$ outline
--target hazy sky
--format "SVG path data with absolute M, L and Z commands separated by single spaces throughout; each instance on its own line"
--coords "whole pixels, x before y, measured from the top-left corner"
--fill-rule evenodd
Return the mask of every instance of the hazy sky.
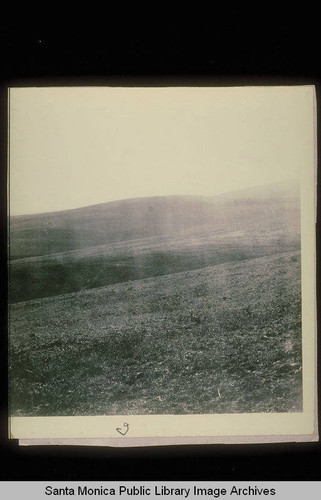
M 126 198 L 176 194 L 214 195 L 223 192 L 299 177 L 313 154 L 313 87 L 177 88 L 119 88 L 97 87 L 61 88 L 27 88 L 10 90 L 10 202 L 11 214 L 37 213 L 67 209 Z

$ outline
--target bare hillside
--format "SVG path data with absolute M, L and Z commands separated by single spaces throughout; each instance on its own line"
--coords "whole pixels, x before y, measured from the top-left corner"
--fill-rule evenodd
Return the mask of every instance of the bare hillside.
M 11 402 L 13 415 L 67 415 L 266 412 L 302 411 L 300 256 L 298 251 L 286 254 L 264 257 L 166 276 L 113 285 L 98 289 L 11 305 Z
M 296 192 L 282 184 L 270 187 L 270 197 L 263 197 L 262 188 L 247 190 L 211 198 L 205 197 L 162 197 L 127 200 L 58 213 L 12 218 L 10 233 L 10 302 L 16 302 L 99 287 L 115 283 L 174 273 L 234 261 L 300 249 L 300 214 L 299 199 Z

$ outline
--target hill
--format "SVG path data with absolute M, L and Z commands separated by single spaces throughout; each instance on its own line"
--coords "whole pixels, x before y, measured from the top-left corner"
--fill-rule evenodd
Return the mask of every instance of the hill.
M 156 414 L 280 412 L 302 411 L 300 255 L 297 251 L 207 267 L 202 269 L 110 285 L 102 288 L 13 304 L 10 309 L 10 352 L 11 410 L 14 415 L 67 415 Z
M 171 196 L 125 200 L 72 210 L 46 214 L 12 217 L 10 227 L 10 302 L 17 302 L 100 287 L 106 285 L 197 269 L 219 264 L 296 250 L 300 249 L 300 206 L 297 184 L 282 183 L 275 185 L 255 188 L 213 197 L 201 197 Z
M 277 220 L 287 222 L 293 227 L 299 205 L 299 189 L 296 182 L 280 183 L 237 191 L 213 197 L 181 196 L 174 196 L 128 199 L 65 211 L 23 216 L 10 216 L 10 260 L 37 256 L 50 255 L 62 252 L 135 239 L 156 236 L 172 236 L 212 232 L 217 232 L 227 227 L 232 230 L 244 227 L 244 217 L 251 217 L 257 208 L 258 224 L 261 218 L 264 224 L 271 217 L 271 225 Z

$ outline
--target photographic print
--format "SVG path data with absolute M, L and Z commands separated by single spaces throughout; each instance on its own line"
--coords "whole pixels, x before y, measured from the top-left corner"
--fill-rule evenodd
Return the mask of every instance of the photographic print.
M 131 421 L 153 422 L 184 421 L 184 416 L 196 423 L 184 435 L 195 436 L 198 418 L 215 419 L 215 429 L 205 429 L 203 435 L 248 435 L 252 430 L 239 428 L 239 417 L 292 418 L 299 424 L 279 432 L 277 426 L 270 434 L 314 434 L 315 397 L 314 254 L 314 87 L 175 88 L 51 87 L 47 88 L 11 88 L 9 92 L 10 137 L 9 182 L 10 204 L 9 239 L 9 387 L 11 423 L 30 425 L 41 417 L 88 417 L 117 417 L 120 423 L 116 430 L 120 439 L 128 433 Z M 234 433 L 224 427 L 224 418 L 236 421 Z M 179 436 L 164 431 L 151 431 L 151 436 Z M 31 430 L 19 433 L 21 438 L 38 437 Z M 99 432 L 90 437 L 110 437 Z M 42 437 L 60 437 L 51 433 Z

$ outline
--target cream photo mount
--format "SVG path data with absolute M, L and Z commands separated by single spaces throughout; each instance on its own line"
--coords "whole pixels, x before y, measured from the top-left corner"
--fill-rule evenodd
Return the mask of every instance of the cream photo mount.
M 136 415 L 69 417 L 11 417 L 11 438 L 18 439 L 21 444 L 68 444 L 120 446 L 143 446 L 161 444 L 210 444 L 284 442 L 317 441 L 316 422 L 303 412 L 288 414 L 234 414 L 212 415 Z M 119 437 L 118 429 L 129 427 L 127 434 Z
M 215 95 L 227 102 L 231 98 L 253 99 L 265 96 L 267 105 L 274 96 L 293 95 L 293 105 L 298 102 L 298 110 L 306 109 L 304 125 L 305 134 L 301 149 L 303 162 L 299 174 L 300 179 L 301 213 L 301 281 L 302 303 L 302 365 L 303 387 L 303 412 L 269 413 L 183 414 L 141 415 L 45 416 L 13 416 L 9 418 L 9 438 L 18 440 L 21 445 L 54 444 L 117 446 L 140 446 L 182 444 L 294 442 L 318 441 L 317 408 L 316 290 L 316 251 L 315 247 L 317 147 L 316 142 L 316 104 L 315 87 L 311 86 L 276 87 L 192 88 L 138 89 L 138 95 L 146 91 L 149 99 L 157 101 L 163 95 L 167 93 L 174 102 L 177 97 L 186 102 L 195 95 L 202 96 L 201 100 L 202 106 Z M 9 150 L 9 172 L 12 167 L 10 160 L 14 155 L 15 148 L 19 150 L 19 143 L 25 139 L 22 135 L 12 133 L 16 124 L 11 112 L 11 104 L 28 98 L 28 92 L 48 92 L 48 106 L 51 106 L 59 92 L 74 93 L 74 99 L 81 99 L 87 91 L 91 96 L 95 95 L 95 87 L 83 87 L 67 88 L 52 87 L 48 88 L 13 88 L 9 89 L 9 115 L 10 119 Z M 9 185 L 10 195 L 10 211 L 16 208 L 18 213 L 23 213 L 24 207 L 20 207 L 18 199 L 24 186 L 17 183 L 13 186 Z M 103 91 L 109 93 L 110 87 L 96 89 L 95 102 L 97 106 Z M 126 97 L 137 89 L 112 89 L 111 94 L 120 91 Z

